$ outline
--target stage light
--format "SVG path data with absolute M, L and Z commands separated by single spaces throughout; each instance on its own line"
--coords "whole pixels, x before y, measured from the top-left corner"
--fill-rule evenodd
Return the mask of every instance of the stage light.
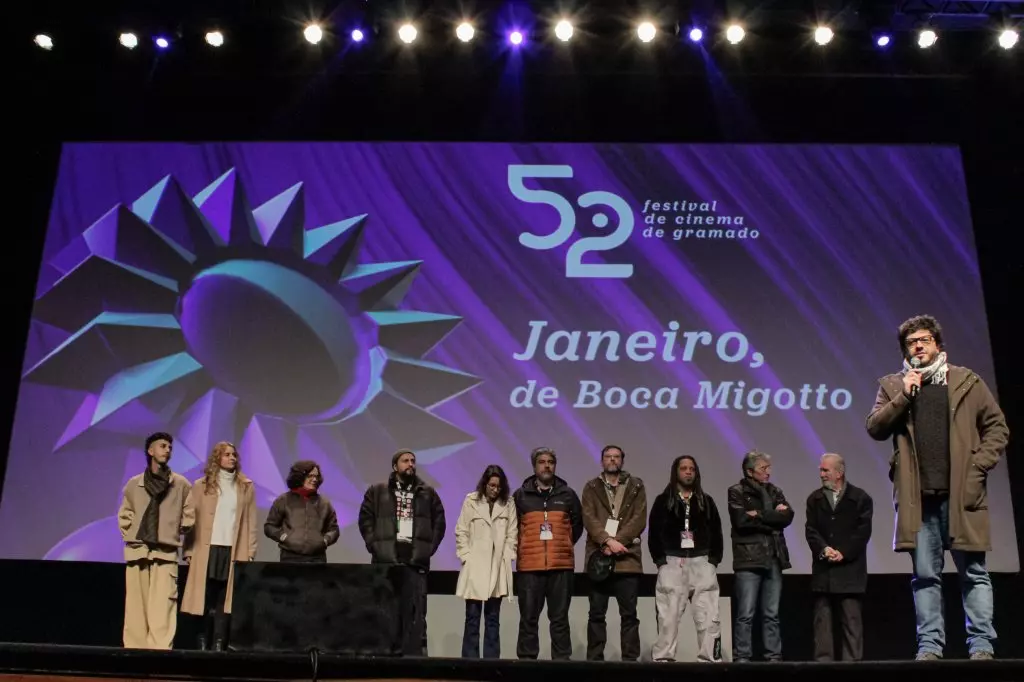
M 474 26 L 467 22 L 461 22 L 456 29 L 456 37 L 463 42 L 468 42 L 473 39 L 475 32 Z
M 1016 30 L 1008 29 L 1001 32 L 998 39 L 998 44 L 1004 49 L 1008 50 L 1014 47 L 1019 42 L 1019 35 Z
M 938 37 L 935 31 L 930 29 L 924 29 L 918 33 L 918 39 L 917 43 L 920 48 L 925 49 L 932 47 L 937 41 Z
M 224 43 L 224 38 L 223 34 L 219 31 L 212 31 L 205 34 L 205 39 L 208 44 L 213 47 L 221 47 Z
M 745 30 L 738 24 L 731 24 L 726 31 L 726 38 L 728 42 L 734 45 L 742 41 L 745 37 Z
M 817 44 L 823 46 L 831 42 L 834 36 L 834 32 L 830 27 L 824 26 L 820 26 L 815 29 L 814 35 L 814 39 Z
M 882 34 L 877 37 L 875 42 L 878 47 L 883 48 L 887 47 L 891 42 L 891 37 L 886 34 Z
M 405 23 L 399 28 L 398 35 L 399 39 L 406 44 L 410 44 L 416 40 L 418 33 L 417 29 L 410 23 Z
M 515 46 L 521 45 L 524 40 L 524 36 L 522 32 L 518 30 L 514 30 L 509 34 L 508 39 L 511 44 Z
M 40 34 L 35 36 L 34 43 L 39 47 L 46 50 L 52 50 L 53 46 L 53 42 L 51 37 L 45 34 Z
M 703 30 L 697 27 L 693 27 L 689 32 L 689 39 L 694 42 L 700 42 L 703 38 Z
M 353 29 L 350 35 L 352 41 L 357 42 L 362 42 L 365 37 L 363 32 L 359 29 Z
M 637 35 L 640 40 L 645 43 L 651 42 L 654 38 L 656 34 L 656 27 L 650 22 L 644 21 L 637 28 Z
M 554 31 L 556 37 L 561 41 L 565 42 L 571 39 L 574 33 L 574 28 L 571 22 L 563 19 L 556 24 Z
M 303 35 L 308 42 L 315 45 L 321 41 L 323 37 L 323 32 L 320 26 L 314 23 L 307 26 L 304 30 Z
M 122 46 L 128 49 L 135 49 L 138 45 L 138 37 L 134 33 L 126 32 L 119 35 L 119 41 Z
M 156 46 L 160 49 L 166 49 L 169 47 L 170 43 L 168 39 L 162 36 L 156 38 L 155 41 Z

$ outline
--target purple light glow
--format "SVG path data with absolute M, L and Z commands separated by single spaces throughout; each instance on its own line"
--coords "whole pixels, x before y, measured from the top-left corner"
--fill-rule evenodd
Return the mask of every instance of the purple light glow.
M 355 42 L 362 42 L 365 36 L 363 32 L 359 29 L 354 29 L 351 33 L 351 39 Z
M 700 42 L 703 37 L 703 32 L 699 27 L 695 27 L 690 30 L 689 35 L 689 39 L 694 42 Z
M 167 49 L 169 46 L 169 42 L 167 38 L 163 37 L 156 37 L 155 42 L 156 46 L 161 49 Z
M 517 46 L 523 43 L 524 39 L 524 36 L 522 32 L 518 30 L 513 30 L 509 35 L 508 39 L 511 44 Z
M 891 40 L 889 35 L 884 34 L 877 37 L 876 41 L 876 45 L 882 48 L 886 47 L 890 44 Z

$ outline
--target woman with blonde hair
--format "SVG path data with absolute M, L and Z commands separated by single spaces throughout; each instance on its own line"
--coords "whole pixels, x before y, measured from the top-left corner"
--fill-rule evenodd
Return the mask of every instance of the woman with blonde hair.
M 238 453 L 234 445 L 228 442 L 218 442 L 208 458 L 203 477 L 194 482 L 192 492 L 196 513 L 195 527 L 185 543 L 185 559 L 190 565 L 182 603 L 182 612 L 205 617 L 198 643 L 200 649 L 207 650 L 211 631 L 213 636 L 213 650 L 222 651 L 226 649 L 235 561 L 254 561 L 257 550 L 257 527 L 254 483 L 241 472 Z
M 480 627 L 482 614 L 484 622 L 483 658 L 495 659 L 500 657 L 499 617 L 502 597 L 512 597 L 512 560 L 516 556 L 518 535 L 518 521 L 515 505 L 510 496 L 510 488 L 506 475 L 500 466 L 490 465 L 484 471 L 475 491 L 466 496 L 456 526 L 456 552 L 462 563 L 455 594 L 466 600 L 466 608 L 462 658 L 480 658 Z

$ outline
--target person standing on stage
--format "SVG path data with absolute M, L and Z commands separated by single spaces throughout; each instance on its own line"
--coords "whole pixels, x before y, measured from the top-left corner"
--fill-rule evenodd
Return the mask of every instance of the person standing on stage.
M 597 661 L 604 660 L 604 651 L 607 639 L 606 616 L 610 597 L 615 596 L 620 617 L 620 638 L 622 661 L 638 661 L 640 654 L 639 621 L 637 614 L 640 576 L 643 572 L 640 536 L 646 527 L 647 513 L 646 491 L 642 480 L 623 470 L 625 453 L 618 445 L 607 445 L 601 452 L 602 473 L 584 486 L 581 504 L 584 525 L 587 533 L 585 565 L 589 567 L 592 557 L 600 555 L 613 560 L 611 573 L 597 580 L 591 575 L 587 637 L 587 660 Z
M 842 636 L 842 661 L 860 661 L 863 657 L 863 626 L 861 602 L 867 583 L 867 567 L 866 552 L 872 529 L 873 500 L 865 491 L 847 482 L 844 459 L 839 455 L 829 453 L 821 457 L 819 471 L 822 486 L 810 494 L 807 500 L 805 532 L 813 560 L 811 590 L 816 596 L 814 606 L 814 660 L 821 661 L 834 661 L 833 611 L 838 610 Z
M 465 626 L 462 647 L 462 658 L 480 658 L 480 632 L 481 612 L 484 619 L 484 635 L 483 658 L 496 659 L 500 657 L 500 611 L 502 598 L 513 595 L 512 561 L 515 557 L 518 537 L 518 523 L 506 474 L 500 466 L 490 465 L 484 471 L 475 491 L 468 494 L 464 500 L 455 531 L 457 556 L 462 564 L 455 595 L 466 600 Z
M 178 592 L 178 552 L 182 545 L 182 536 L 190 531 L 195 518 L 190 484 L 186 478 L 170 470 L 169 463 L 173 448 L 173 439 L 170 434 L 160 432 L 149 435 L 144 443 L 147 465 L 144 472 L 129 479 L 124 488 L 118 515 L 118 524 L 125 545 L 126 575 L 125 608 L 123 643 L 126 648 L 172 649 L 176 631 Z
M 733 567 L 735 576 L 736 621 L 734 626 L 733 661 L 749 661 L 752 657 L 752 631 L 754 617 L 760 606 L 762 635 L 766 661 L 782 661 L 782 641 L 779 620 L 779 609 L 782 587 L 782 571 L 791 567 L 784 531 L 793 521 L 794 514 L 781 489 L 770 483 L 771 459 L 767 454 L 754 450 L 745 454 L 742 464 L 744 479 L 728 489 L 728 500 L 732 530 Z
M 372 485 L 365 494 L 358 516 L 359 529 L 373 564 L 399 565 L 404 567 L 399 597 L 399 629 L 402 639 L 401 652 L 406 656 L 426 655 L 424 644 L 427 579 L 431 559 L 444 539 L 446 528 L 444 507 L 436 491 L 416 475 L 416 454 L 408 450 L 400 450 L 392 456 L 392 471 L 387 482 Z
M 214 447 L 207 461 L 203 476 L 193 483 L 192 496 L 196 509 L 196 521 L 192 532 L 186 537 L 185 558 L 189 565 L 188 576 L 182 602 L 182 612 L 205 617 L 203 628 L 198 638 L 199 650 L 207 650 L 212 633 L 213 651 L 226 650 L 229 629 L 235 561 L 254 561 L 257 551 L 257 524 L 254 482 L 241 472 L 238 453 L 234 445 L 228 442 L 219 442 Z
M 318 492 L 324 481 L 320 467 L 315 461 L 301 460 L 292 464 L 286 481 L 289 491 L 279 496 L 273 503 L 264 524 L 264 534 L 279 544 L 281 562 L 292 563 L 327 563 L 326 549 L 338 541 L 340 532 L 336 513 L 330 501 Z
M 950 550 L 958 572 L 967 622 L 967 641 L 971 659 L 993 659 L 996 634 L 993 625 L 994 595 L 986 564 L 986 552 L 991 550 L 986 478 L 999 462 L 1010 436 L 1003 413 L 985 382 L 968 368 L 948 364 L 940 325 L 934 317 L 922 314 L 902 322 L 897 332 L 904 364 L 901 372 L 881 377 L 875 404 L 866 421 L 867 432 L 876 440 L 893 439 L 894 451 L 889 465 L 896 506 L 894 550 L 911 553 L 913 573 L 912 584 L 917 620 L 917 660 L 941 659 L 945 643 L 941 577 L 946 549 Z
M 540 447 L 533 450 L 530 457 L 534 472 L 513 495 L 519 522 L 519 539 L 516 570 L 518 575 L 518 592 L 520 607 L 520 620 L 517 644 L 517 656 L 521 659 L 536 659 L 539 653 L 538 620 L 547 602 L 552 660 L 569 660 L 572 652 L 568 614 L 572 594 L 575 563 L 574 547 L 584 530 L 580 500 L 575 491 L 563 480 L 555 475 L 556 455 L 552 448 Z
M 688 605 L 692 604 L 698 643 L 698 662 L 722 662 L 719 598 L 720 594 L 716 571 L 723 558 L 724 545 L 721 518 L 713 498 L 702 490 L 700 471 L 695 458 L 683 455 L 672 462 L 669 484 L 652 504 L 649 523 L 648 544 L 651 557 L 658 569 L 655 596 L 658 635 L 652 649 L 652 658 L 656 661 L 675 661 L 678 644 L 678 629 L 680 620 Z

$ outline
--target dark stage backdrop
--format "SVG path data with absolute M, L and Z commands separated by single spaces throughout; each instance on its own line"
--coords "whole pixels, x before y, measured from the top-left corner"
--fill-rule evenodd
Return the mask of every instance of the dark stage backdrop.
M 872 441 L 863 428 L 882 374 L 900 369 L 895 327 L 909 315 L 927 311 L 944 322 L 951 361 L 972 368 L 995 387 L 986 315 L 960 155 L 956 148 L 907 146 L 529 144 L 146 144 L 68 144 L 63 151 L 37 289 L 0 512 L 0 556 L 14 558 L 120 562 L 123 552 L 114 514 L 126 479 L 142 470 L 144 434 L 165 429 L 176 435 L 173 469 L 195 480 L 216 441 L 236 442 L 263 512 L 282 491 L 288 467 L 299 458 L 319 461 L 344 532 L 330 559 L 349 563 L 369 560 L 354 525 L 364 489 L 387 475 L 395 448 L 411 448 L 445 503 L 449 530 L 434 568 L 458 569 L 452 532 L 463 500 L 487 464 L 502 464 L 515 485 L 530 473 L 528 451 L 541 444 L 556 448 L 559 475 L 577 489 L 598 472 L 601 445 L 615 442 L 627 452 L 626 468 L 646 481 L 651 497 L 666 484 L 672 457 L 689 452 L 701 462 L 704 487 L 724 505 L 724 489 L 739 478 L 742 454 L 753 447 L 774 455 L 774 477 L 798 512 L 790 538 L 797 573 L 811 568 L 802 533 L 804 499 L 817 485 L 817 457 L 828 451 L 845 455 L 850 478 L 878 501 L 869 565 L 873 573 L 905 571 L 906 561 L 891 551 L 890 446 Z M 1007 470 L 1000 466 L 989 480 L 995 571 L 1018 570 Z M 34 487 L 40 461 L 65 461 L 47 475 L 48 496 Z M 266 539 L 260 557 L 277 556 Z

